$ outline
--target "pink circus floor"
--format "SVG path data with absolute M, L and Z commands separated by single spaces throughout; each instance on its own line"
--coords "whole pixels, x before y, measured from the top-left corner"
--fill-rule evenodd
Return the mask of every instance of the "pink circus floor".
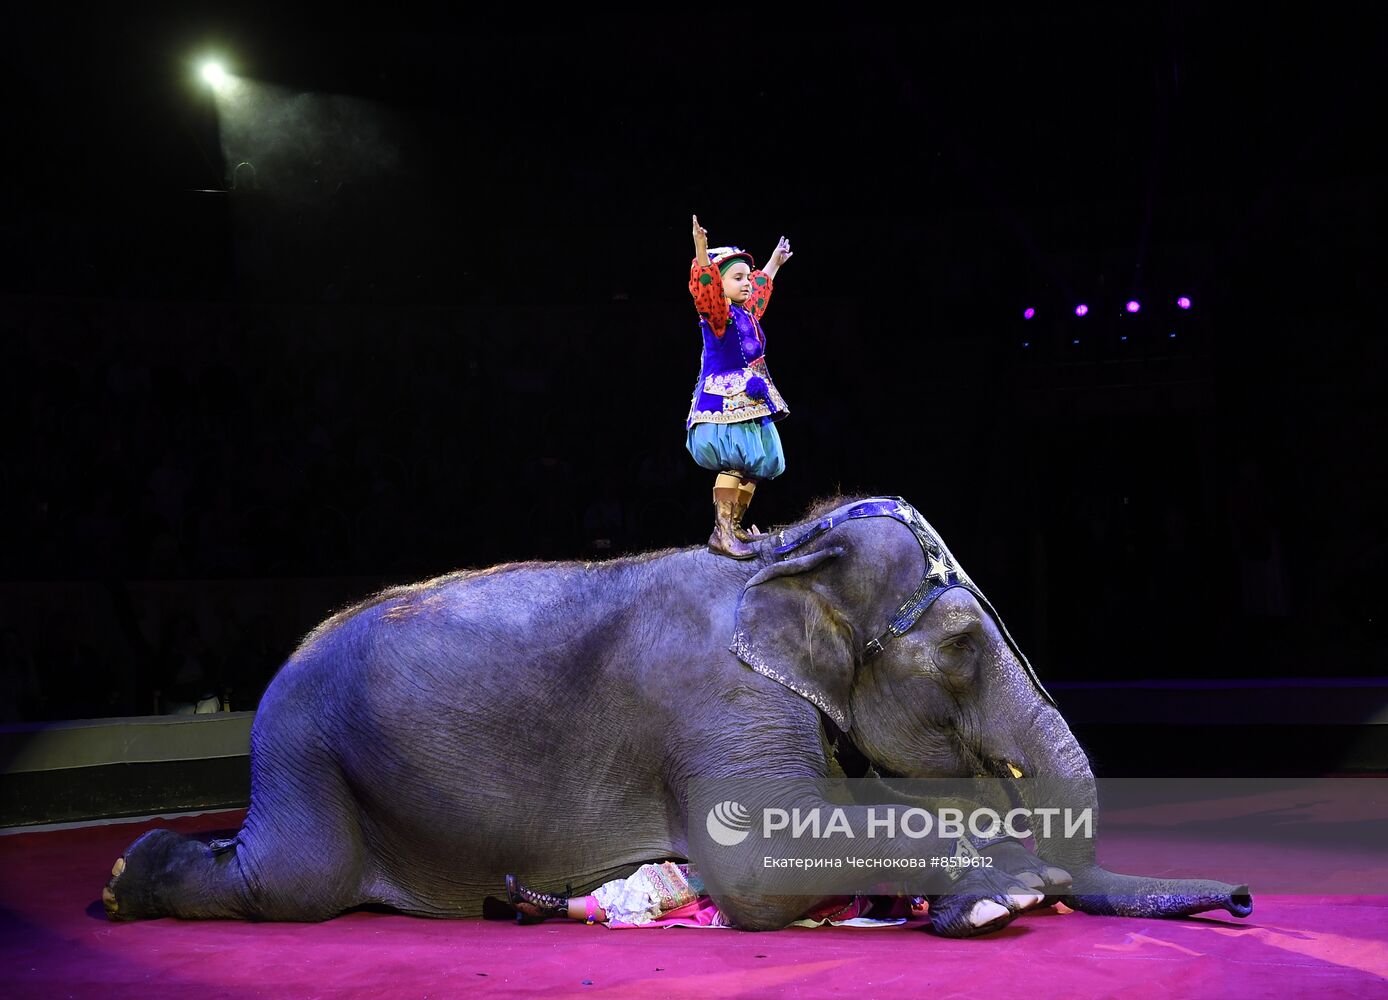
M 1101 918 L 1051 910 L 1026 916 L 998 934 L 961 942 L 931 936 L 924 920 L 893 928 L 800 928 L 760 934 L 708 929 L 618 930 L 555 922 L 525 927 L 479 920 L 433 921 L 379 913 L 355 913 L 317 925 L 158 921 L 114 925 L 105 919 L 98 896 L 113 859 L 143 830 L 159 824 L 192 833 L 235 827 L 240 812 L 0 836 L 0 995 L 8 997 L 197 998 L 411 998 L 464 996 L 735 997 L 798 996 L 910 997 L 1005 996 L 1034 990 L 1047 997 L 1388 997 L 1388 896 L 1256 896 L 1254 916 L 1240 921 L 1222 914 L 1177 920 Z

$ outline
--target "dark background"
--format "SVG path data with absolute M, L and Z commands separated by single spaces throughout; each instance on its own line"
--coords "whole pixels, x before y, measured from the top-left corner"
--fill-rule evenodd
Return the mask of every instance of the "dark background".
M 1381 676 L 1384 552 L 1382 273 L 1384 15 L 1376 7 L 1294 19 L 1170 2 L 1139 12 L 1092 6 L 790 31 L 770 12 L 729 8 L 664 28 L 579 22 L 571 33 L 379 12 L 350 23 L 187 4 L 165 14 L 34 12 L 10 23 L 3 80 L 10 151 L 0 192 L 3 465 L 4 721 L 149 713 L 229 691 L 232 708 L 250 708 L 299 637 L 331 611 L 385 584 L 516 558 L 588 558 L 703 542 L 712 480 L 683 450 L 683 425 L 700 355 L 686 284 L 692 211 L 717 243 L 745 245 L 763 262 L 782 232 L 794 247 L 766 319 L 770 365 L 793 413 L 780 424 L 789 470 L 758 493 L 751 520 L 782 523 L 834 491 L 903 494 L 936 525 L 1049 681 Z M 193 77 L 199 55 L 218 51 L 242 82 L 218 102 Z

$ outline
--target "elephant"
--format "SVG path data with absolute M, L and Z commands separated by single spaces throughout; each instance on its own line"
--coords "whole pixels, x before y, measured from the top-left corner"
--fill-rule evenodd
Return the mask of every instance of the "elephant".
M 306 636 L 263 693 L 251 732 L 251 796 L 244 823 L 233 838 L 209 842 L 159 829 L 142 834 L 117 860 L 102 895 L 113 920 L 160 917 L 318 921 L 366 905 L 431 917 L 475 917 L 509 872 L 523 872 L 531 885 L 588 890 L 652 860 L 689 857 L 691 784 L 712 778 L 773 777 L 789 788 L 839 773 L 835 746 L 847 746 L 882 777 L 1014 779 L 1024 799 L 1032 777 L 1056 779 L 1070 805 L 1095 807 L 1097 791 L 1088 758 L 1000 617 L 921 514 L 901 497 L 833 497 L 786 527 L 755 537 L 756 557 L 736 562 L 698 547 L 657 551 L 596 562 L 524 562 L 452 573 L 417 584 L 388 588 L 326 620 Z M 1089 914 L 1169 916 L 1219 909 L 1244 917 L 1253 907 L 1247 886 L 1202 880 L 1168 880 L 1109 873 L 1096 862 L 1093 835 L 1048 838 L 1037 833 L 1034 852 L 1013 839 L 995 844 L 996 870 L 971 872 L 931 903 L 936 931 L 960 937 L 1001 926 L 1043 896 Z M 754 931 L 784 927 L 808 908 L 807 899 L 779 894 L 730 869 L 715 902 L 733 926 Z M 880 849 L 893 856 L 951 855 L 962 846 L 942 833 L 923 840 L 887 839 Z

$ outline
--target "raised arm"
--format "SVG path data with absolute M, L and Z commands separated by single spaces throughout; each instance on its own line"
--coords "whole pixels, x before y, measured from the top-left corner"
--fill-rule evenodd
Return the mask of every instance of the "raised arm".
M 793 255 L 787 238 L 782 236 L 764 269 L 753 272 L 754 292 L 746 307 L 760 320 L 769 303 L 774 284 L 775 275 L 783 264 Z
M 704 267 L 710 266 L 710 260 L 708 252 L 708 237 L 707 230 L 702 227 L 695 214 L 692 218 L 692 231 L 695 249 L 695 263 Z
M 725 332 L 729 316 L 728 302 L 723 293 L 721 277 L 716 267 L 709 260 L 707 232 L 699 223 L 697 216 L 693 216 L 692 231 L 695 249 L 689 282 L 689 289 L 698 312 L 709 324 L 715 335 L 721 338 Z
M 788 239 L 785 235 L 781 236 L 775 249 L 769 259 L 764 272 L 774 281 L 777 271 L 793 256 Z

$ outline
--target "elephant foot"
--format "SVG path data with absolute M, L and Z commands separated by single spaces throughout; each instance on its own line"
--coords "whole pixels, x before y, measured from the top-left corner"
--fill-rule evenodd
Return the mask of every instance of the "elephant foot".
M 1044 898 L 1040 892 L 1033 892 L 1010 877 L 999 878 L 984 868 L 962 878 L 954 893 L 930 897 L 929 911 L 932 931 L 944 937 L 955 938 L 973 937 L 999 930 L 1024 911 L 1040 904 Z
M 188 871 L 196 867 L 207 855 L 207 845 L 168 830 L 159 829 L 145 832 L 113 864 L 110 877 L 102 890 L 102 902 L 109 920 L 123 921 L 175 915 L 168 901 L 184 882 Z
M 1043 892 L 1054 901 L 1067 894 L 1073 881 L 1069 872 L 1045 861 L 1014 840 L 1005 840 L 984 849 L 983 853 L 994 860 L 996 870 L 1010 874 L 1013 880 L 1028 888 Z
M 125 859 L 122 855 L 116 859 L 111 871 L 111 877 L 103 888 L 102 893 L 102 900 L 108 919 L 116 920 L 121 918 L 119 914 L 119 904 L 114 890 L 118 880 L 125 870 L 126 864 Z

